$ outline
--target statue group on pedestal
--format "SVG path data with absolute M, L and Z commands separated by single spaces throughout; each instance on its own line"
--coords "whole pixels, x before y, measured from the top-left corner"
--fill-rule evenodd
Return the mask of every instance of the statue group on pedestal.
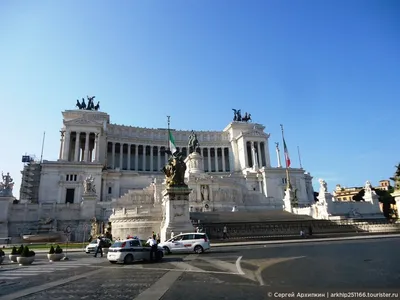
M 12 192 L 14 184 L 13 179 L 8 172 L 5 176 L 3 172 L 2 175 L 2 181 L 0 184 L 0 196 L 8 197 L 12 197 Z
M 247 122 L 252 121 L 251 116 L 251 114 L 246 112 L 243 118 L 241 114 L 241 109 L 231 109 L 235 112 L 234 113 L 233 121 L 243 122 Z
M 183 154 L 180 152 L 176 152 L 172 154 L 172 155 L 169 159 L 168 164 L 163 167 L 163 171 L 166 177 L 166 183 L 168 187 L 187 187 L 187 186 L 184 181 L 185 173 L 187 166 L 186 168 L 186 164 L 184 161 Z
M 100 109 L 100 104 L 99 100 L 95 106 L 94 103 L 95 96 L 89 97 L 88 95 L 87 98 L 88 103 L 86 104 L 84 97 L 80 103 L 78 99 L 76 105 L 76 107 L 77 107 L 82 110 L 94 110 L 96 111 Z

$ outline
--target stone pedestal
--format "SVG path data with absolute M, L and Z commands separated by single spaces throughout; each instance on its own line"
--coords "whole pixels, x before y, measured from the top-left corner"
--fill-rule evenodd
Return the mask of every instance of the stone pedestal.
M 14 197 L 8 197 L 0 196 L 0 238 L 4 238 L 9 236 L 8 223 L 9 212 L 9 208 L 12 204 L 15 199 Z
M 89 194 L 84 194 L 82 197 L 82 202 L 80 203 L 81 209 L 80 211 L 81 219 L 86 220 L 90 220 L 95 217 L 96 213 L 96 211 L 97 195 L 93 193 Z
M 390 194 L 394 197 L 396 204 L 397 212 L 399 215 L 400 218 L 400 190 L 396 190 L 392 193 Z
M 186 158 L 184 162 L 185 162 L 187 167 L 185 175 L 186 177 L 190 174 L 199 174 L 204 173 L 204 167 L 203 158 L 199 153 L 195 152 L 193 152 Z
M 182 232 L 193 232 L 194 228 L 192 224 L 190 219 L 189 208 L 189 194 L 191 193 L 191 189 L 184 187 L 181 188 L 177 187 L 172 188 L 168 188 L 163 191 L 164 219 L 163 223 L 161 227 L 161 241 L 165 241 L 169 239 L 172 231 L 176 235 Z
M 286 189 L 285 194 L 285 196 L 283 200 L 283 209 L 288 212 L 292 213 L 292 204 L 294 200 L 294 195 L 293 191 L 289 188 L 290 189 Z
M 329 210 L 332 206 L 332 203 L 333 195 L 325 191 L 320 191 L 319 195 L 318 196 L 318 201 L 315 205 L 315 210 L 317 220 L 318 219 L 329 219 Z

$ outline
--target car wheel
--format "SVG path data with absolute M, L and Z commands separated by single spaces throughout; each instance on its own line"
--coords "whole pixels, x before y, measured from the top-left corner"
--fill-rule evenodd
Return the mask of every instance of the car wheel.
M 194 249 L 194 252 L 198 254 L 200 254 L 204 252 L 204 250 L 202 246 L 197 245 Z
M 167 254 L 170 254 L 171 253 L 170 249 L 166 246 L 163 247 L 163 248 Z
M 124 260 L 124 264 L 130 264 L 132 263 L 134 259 L 132 255 L 130 254 L 129 254 L 125 256 Z

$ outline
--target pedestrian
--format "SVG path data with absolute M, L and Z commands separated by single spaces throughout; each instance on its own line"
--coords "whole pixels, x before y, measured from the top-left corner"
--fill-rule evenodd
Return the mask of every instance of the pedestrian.
M 101 237 L 99 236 L 97 239 L 97 246 L 96 251 L 94 257 L 97 257 L 97 254 L 100 253 L 102 258 L 103 256 L 103 250 L 102 252 L 103 241 Z
M 156 234 L 153 230 L 152 235 L 152 237 L 155 241 L 156 239 Z
M 308 232 L 309 236 L 312 236 L 313 232 L 313 231 L 311 224 L 308 228 Z
M 152 237 L 154 236 L 150 236 L 147 242 L 146 243 L 147 245 L 148 243 L 151 248 L 150 253 L 150 261 L 151 261 L 155 260 L 157 252 L 157 248 L 158 249 L 156 240 Z
M 226 224 L 223 228 L 223 239 L 227 239 L 228 237 L 227 233 L 227 229 Z
M 160 235 L 161 234 L 157 233 L 157 238 L 156 241 L 158 245 L 161 241 Z
M 172 230 L 171 233 L 170 237 L 171 239 L 174 238 L 174 232 Z

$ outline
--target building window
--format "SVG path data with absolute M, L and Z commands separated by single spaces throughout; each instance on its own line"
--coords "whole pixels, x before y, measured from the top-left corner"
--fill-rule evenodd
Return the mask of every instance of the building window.
M 282 184 L 287 184 L 287 178 L 282 178 Z
M 66 177 L 66 181 L 69 181 L 69 175 L 67 173 Z
M 108 194 L 112 194 L 112 187 L 108 187 Z
M 72 203 L 70 204 L 74 203 L 74 199 L 75 189 L 73 188 L 69 188 L 67 189 L 66 190 L 66 201 L 64 202 L 68 203 Z

